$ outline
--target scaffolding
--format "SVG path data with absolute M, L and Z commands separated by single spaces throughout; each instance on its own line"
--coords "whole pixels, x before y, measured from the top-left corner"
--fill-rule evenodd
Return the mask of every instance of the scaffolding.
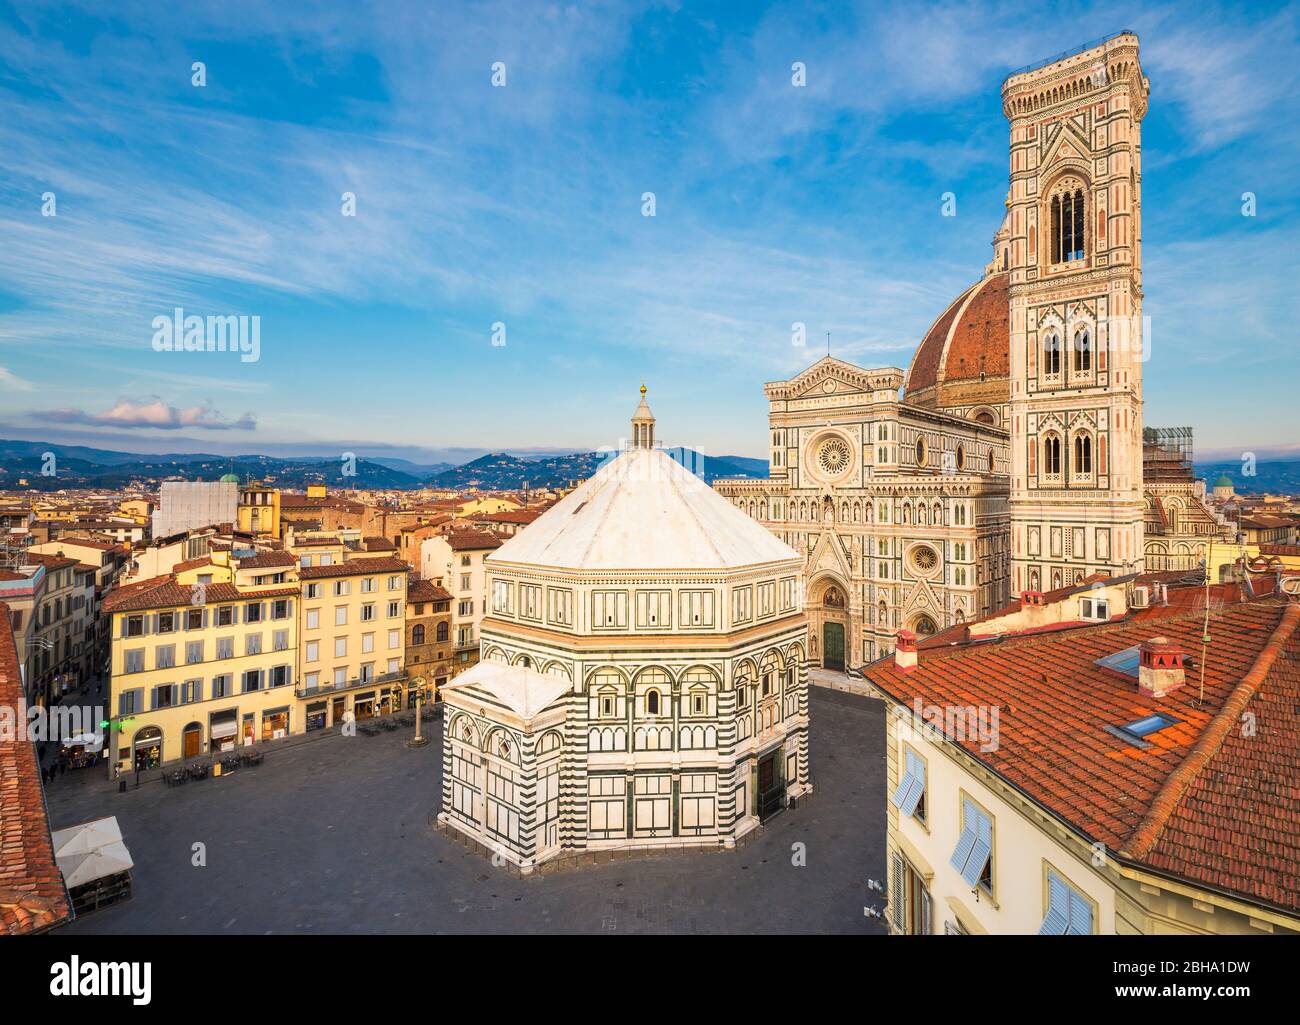
M 1193 432 L 1192 427 L 1170 427 L 1166 428 L 1146 427 L 1143 431 L 1143 471 L 1145 480 L 1187 480 L 1193 478 L 1193 459 L 1194 455 Z

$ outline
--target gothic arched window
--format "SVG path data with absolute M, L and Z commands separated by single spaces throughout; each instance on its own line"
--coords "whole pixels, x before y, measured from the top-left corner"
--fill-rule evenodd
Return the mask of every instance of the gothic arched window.
M 1051 228 L 1051 263 L 1058 264 L 1082 259 L 1084 255 L 1084 197 L 1081 187 L 1065 189 L 1052 197 L 1050 206 Z
M 1061 350 L 1060 337 L 1055 331 L 1051 331 L 1046 336 L 1043 343 L 1043 372 L 1045 376 L 1058 376 L 1061 371 Z
M 1082 373 L 1089 372 L 1092 367 L 1092 353 L 1090 333 L 1087 328 L 1081 328 L 1074 333 L 1074 361 L 1073 368 L 1075 373 Z
M 1045 476 L 1059 476 L 1061 472 L 1061 442 L 1059 436 L 1053 434 L 1044 438 L 1043 445 L 1042 469 Z
M 1074 440 L 1074 472 L 1082 474 L 1090 474 L 1092 470 L 1092 445 L 1090 436 L 1081 434 L 1076 436 Z

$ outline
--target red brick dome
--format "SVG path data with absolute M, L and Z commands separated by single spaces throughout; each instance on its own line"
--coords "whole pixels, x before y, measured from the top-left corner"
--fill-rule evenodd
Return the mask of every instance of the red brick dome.
M 930 328 L 914 355 L 907 377 L 905 399 L 916 404 L 940 408 L 1009 401 L 1009 276 L 1006 272 L 988 275 L 967 289 L 948 306 Z

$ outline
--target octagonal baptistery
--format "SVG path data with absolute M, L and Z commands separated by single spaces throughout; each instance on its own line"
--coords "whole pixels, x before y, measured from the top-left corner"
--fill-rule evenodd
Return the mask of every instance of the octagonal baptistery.
M 485 560 L 489 612 L 481 627 L 481 661 L 444 688 L 444 765 L 441 822 L 466 833 L 526 871 L 559 855 L 648 847 L 728 846 L 810 789 L 807 758 L 808 688 L 801 556 L 653 444 L 653 421 L 643 399 L 634 423 L 635 443 Z

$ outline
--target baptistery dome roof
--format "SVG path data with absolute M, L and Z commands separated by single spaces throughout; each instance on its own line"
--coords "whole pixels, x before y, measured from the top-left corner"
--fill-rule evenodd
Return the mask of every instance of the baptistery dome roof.
M 801 563 L 801 556 L 661 449 L 634 446 L 621 453 L 580 486 L 486 558 L 489 565 L 509 564 L 582 571 L 643 570 L 727 570 L 784 562 Z

